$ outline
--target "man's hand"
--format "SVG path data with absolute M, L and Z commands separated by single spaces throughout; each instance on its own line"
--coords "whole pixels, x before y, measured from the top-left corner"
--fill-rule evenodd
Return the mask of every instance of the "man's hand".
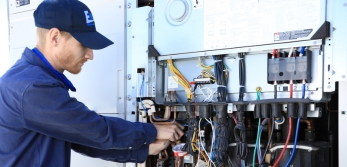
M 159 154 L 162 150 L 166 149 L 170 144 L 170 141 L 168 140 L 155 140 L 154 142 L 149 145 L 149 151 L 148 155 L 155 155 Z
M 184 128 L 184 126 L 177 123 L 173 123 L 175 124 L 164 124 L 158 125 L 154 124 L 157 130 L 157 139 L 166 140 L 175 141 L 180 139 L 184 134 L 183 130 Z

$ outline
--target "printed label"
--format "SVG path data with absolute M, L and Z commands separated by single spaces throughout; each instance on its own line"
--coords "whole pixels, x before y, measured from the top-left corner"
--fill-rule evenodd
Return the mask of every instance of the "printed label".
M 178 83 L 175 81 L 179 81 L 178 80 L 177 76 L 169 76 L 168 79 L 168 89 L 171 90 L 179 88 L 178 87 Z
M 312 29 L 307 29 L 303 30 L 289 31 L 284 32 L 280 32 L 274 33 L 274 41 L 276 41 L 291 40 L 295 39 L 307 37 L 312 31 Z
M 30 0 L 16 0 L 16 7 L 18 7 L 30 4 Z

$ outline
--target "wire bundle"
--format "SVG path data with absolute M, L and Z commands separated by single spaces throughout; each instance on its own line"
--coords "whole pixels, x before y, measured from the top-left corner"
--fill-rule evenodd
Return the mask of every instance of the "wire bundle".
M 228 149 L 229 145 L 228 140 L 229 139 L 228 126 L 227 118 L 225 117 L 223 118 L 221 118 L 217 119 L 216 135 L 215 142 L 213 149 L 214 155 L 214 159 L 218 162 L 222 164 L 226 162 L 228 158 Z
M 223 55 L 215 55 L 217 56 L 212 56 L 215 62 L 214 68 L 214 72 L 218 88 L 217 89 L 217 100 L 221 102 L 225 102 L 226 101 L 227 91 L 227 87 L 226 89 L 227 83 L 227 81 L 228 71 L 226 67 L 223 62 Z
M 172 59 L 168 59 L 167 61 L 170 72 L 171 77 L 173 75 L 177 77 L 177 81 L 175 77 L 172 78 L 175 80 L 176 84 L 177 83 L 183 87 L 186 93 L 187 99 L 189 101 L 191 101 L 192 97 L 192 94 L 190 89 L 191 87 L 189 83 L 183 76 L 180 72 L 173 64 Z
M 243 119 L 244 115 L 243 117 L 244 112 L 237 112 L 237 114 L 238 124 L 235 126 L 234 131 L 235 140 L 237 141 L 237 157 L 242 160 L 245 160 L 247 156 L 247 151 L 246 134 L 246 130 Z

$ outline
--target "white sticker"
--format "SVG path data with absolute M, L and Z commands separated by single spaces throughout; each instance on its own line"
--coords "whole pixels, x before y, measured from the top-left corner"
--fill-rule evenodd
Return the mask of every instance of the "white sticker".
M 178 87 L 178 83 L 175 81 L 179 81 L 178 80 L 177 76 L 169 76 L 168 79 L 168 89 L 177 89 Z
M 192 3 L 193 9 L 198 9 L 203 8 L 203 4 L 204 0 L 192 0 Z

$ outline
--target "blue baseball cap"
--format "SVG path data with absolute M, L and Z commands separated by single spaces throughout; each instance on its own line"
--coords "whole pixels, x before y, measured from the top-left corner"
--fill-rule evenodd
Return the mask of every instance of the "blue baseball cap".
M 83 3 L 77 0 L 44 0 L 38 7 L 34 12 L 34 18 L 36 27 L 44 28 L 46 29 L 57 28 L 61 31 L 69 32 L 73 37 L 83 45 L 88 48 L 93 49 L 102 49 L 114 43 L 113 42 L 98 32 L 96 30 L 95 22 L 92 14 L 88 7 Z

